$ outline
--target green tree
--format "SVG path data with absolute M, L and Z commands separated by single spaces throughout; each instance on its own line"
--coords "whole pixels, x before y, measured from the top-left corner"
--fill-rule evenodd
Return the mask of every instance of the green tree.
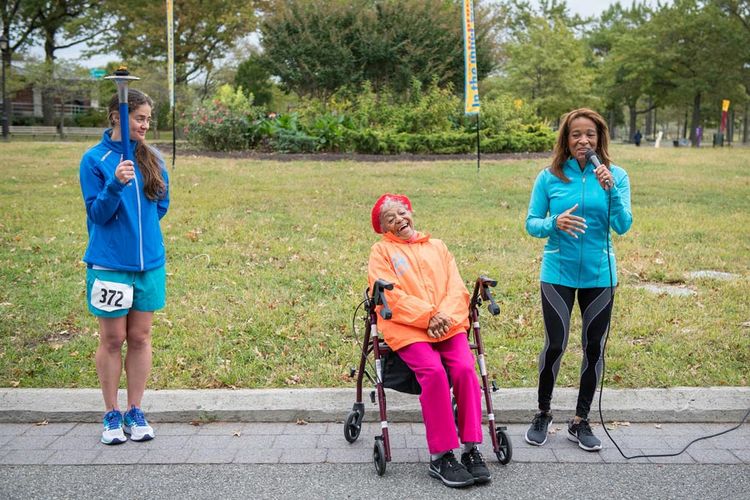
M 193 80 L 200 75 L 208 81 L 217 61 L 224 57 L 234 43 L 240 38 L 252 32 L 256 25 L 256 13 L 269 3 L 262 0 L 215 0 L 209 3 L 203 0 L 182 0 L 174 3 L 175 31 L 175 79 L 178 84 Z M 142 0 L 130 0 L 126 2 L 115 0 L 106 0 L 105 3 L 114 20 L 114 27 L 99 39 L 99 47 L 116 52 L 126 61 L 134 60 L 143 63 L 158 61 L 165 62 L 167 57 L 166 22 L 166 7 L 164 1 Z
M 653 83 L 654 63 L 658 47 L 654 46 L 644 32 L 644 27 L 650 19 L 651 11 L 645 4 L 635 2 L 628 8 L 624 8 L 617 2 L 604 11 L 588 37 L 588 42 L 597 58 L 597 76 L 594 82 L 595 87 L 603 97 L 610 115 L 614 115 L 623 104 L 628 108 L 628 137 L 632 139 L 637 127 L 637 114 L 650 113 L 660 102 L 652 96 L 655 91 Z M 614 120 L 610 119 L 610 127 L 614 128 Z M 638 109 L 645 101 L 646 105 Z
M 731 16 L 735 18 L 743 25 L 746 30 L 750 32 L 750 0 L 716 0 L 716 5 Z
M 505 61 L 502 70 L 505 88 L 514 95 L 528 101 L 536 110 L 538 116 L 556 122 L 563 112 L 583 105 L 596 106 L 597 100 L 590 92 L 594 75 L 592 68 L 587 64 L 588 52 L 586 44 L 575 36 L 562 18 L 549 19 L 536 15 L 528 17 L 524 23 L 525 29 L 511 34 L 515 38 L 504 45 Z
M 703 122 L 702 107 L 707 100 L 715 106 L 724 98 L 747 99 L 743 84 L 745 76 L 743 66 L 746 61 L 747 35 L 731 17 L 713 2 L 700 2 L 696 0 L 675 0 L 672 5 L 664 6 L 654 14 L 652 21 L 645 28 L 644 33 L 648 35 L 652 46 L 660 49 L 654 52 L 654 84 L 662 89 L 668 102 L 678 106 L 689 106 L 691 110 L 689 138 L 696 145 L 695 130 Z
M 271 102 L 273 94 L 272 90 L 273 84 L 270 79 L 271 75 L 265 63 L 264 59 L 254 54 L 239 64 L 235 77 L 234 82 L 236 86 L 242 87 L 247 95 L 252 94 L 253 98 L 253 103 L 258 106 L 267 107 Z
M 74 62 L 59 59 L 52 62 L 46 60 L 39 62 L 27 62 L 24 66 L 23 80 L 27 84 L 31 84 L 42 92 L 42 96 L 48 97 L 50 104 L 59 101 L 61 105 L 57 115 L 51 105 L 48 110 L 52 112 L 48 122 L 45 118 L 45 125 L 58 125 L 61 129 L 73 123 L 65 123 L 65 106 L 72 98 L 93 91 L 93 86 L 88 76 L 87 70 Z
M 32 42 L 32 34 L 38 26 L 39 19 L 34 13 L 36 5 L 42 3 L 34 0 L 0 0 L 0 21 L 2 21 L 2 34 L 9 42 L 9 48 L 11 55 L 21 50 Z
M 717 5 L 733 19 L 737 21 L 746 32 L 750 35 L 750 0 L 716 0 Z M 743 64 L 744 74 L 744 82 L 743 84 L 746 95 L 750 95 L 750 45 L 746 43 L 740 48 L 745 48 L 745 63 Z M 744 103 L 744 112 L 742 132 L 742 142 L 745 143 L 750 139 L 750 134 L 748 130 L 750 123 L 750 99 L 746 99 Z
M 285 88 L 303 95 L 324 98 L 344 87 L 357 88 L 365 81 L 371 81 L 376 93 L 388 88 L 396 93 L 408 93 L 414 79 L 427 86 L 437 77 L 440 87 L 452 83 L 456 89 L 463 89 L 463 46 L 460 2 L 445 0 L 412 0 L 408 2 L 393 0 L 290 0 L 280 4 L 260 25 L 261 40 L 270 71 L 278 77 Z M 489 10 L 477 8 L 475 21 L 476 30 L 478 68 L 480 79 L 494 69 L 492 26 Z
M 105 14 L 100 2 L 80 0 L 26 0 L 19 2 L 3 0 L 2 8 L 3 12 L 4 32 L 13 28 L 13 36 L 18 38 L 11 47 L 17 49 L 22 45 L 30 45 L 36 41 L 43 41 L 45 63 L 42 67 L 48 72 L 39 78 L 42 90 L 42 104 L 44 123 L 50 125 L 54 123 L 54 94 L 49 83 L 51 79 L 56 78 L 55 67 L 56 51 L 92 41 L 106 29 L 104 22 Z

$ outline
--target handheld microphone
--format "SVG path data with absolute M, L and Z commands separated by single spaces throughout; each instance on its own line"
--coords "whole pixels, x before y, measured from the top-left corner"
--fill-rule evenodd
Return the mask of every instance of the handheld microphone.
M 593 149 L 588 149 L 585 153 L 585 157 L 587 161 L 591 162 L 596 169 L 602 166 L 602 165 L 598 157 Z M 607 186 L 611 188 L 612 182 L 609 178 L 606 182 Z

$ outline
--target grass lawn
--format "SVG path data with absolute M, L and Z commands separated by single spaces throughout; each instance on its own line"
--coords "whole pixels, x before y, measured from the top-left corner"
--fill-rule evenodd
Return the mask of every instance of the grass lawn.
M 465 280 L 471 283 L 480 272 L 499 280 L 496 293 L 503 312 L 498 318 L 482 313 L 490 376 L 501 387 L 535 387 L 538 355 L 543 342 L 538 277 L 543 241 L 527 236 L 523 226 L 532 182 L 545 160 L 484 161 L 478 174 L 475 160 L 413 163 L 282 162 L 192 157 L 179 157 L 171 176 L 172 206 L 162 222 L 168 253 L 168 306 L 155 315 L 152 388 L 281 387 L 332 387 L 353 385 L 347 369 L 358 361 L 359 337 L 352 334 L 352 314 L 366 286 L 366 268 L 370 245 L 378 238 L 369 227 L 370 208 L 383 191 L 407 193 L 414 204 L 416 226 L 447 242 Z M 747 386 L 750 373 L 750 149 L 639 148 L 616 145 L 612 157 L 630 173 L 634 216 L 632 231 L 615 239 L 621 278 L 608 346 L 606 385 L 614 387 Z M 86 144 L 53 142 L 0 142 L 0 387 L 98 387 L 93 358 L 97 343 L 97 322 L 85 308 L 85 266 L 80 262 L 86 246 L 85 212 L 78 184 L 78 164 Z M 580 314 L 575 312 L 569 346 L 557 380 L 560 386 L 576 386 L 580 367 Z M 647 283 L 679 285 L 696 293 L 688 297 L 656 295 L 640 287 Z M 735 280 L 691 279 L 687 274 L 701 269 L 737 274 Z

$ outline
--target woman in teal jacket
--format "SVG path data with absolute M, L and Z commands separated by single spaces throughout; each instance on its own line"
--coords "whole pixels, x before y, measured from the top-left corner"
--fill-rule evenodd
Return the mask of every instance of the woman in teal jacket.
M 114 96 L 109 105 L 109 120 L 112 127 L 104 132 L 101 142 L 87 151 L 81 160 L 79 176 L 86 211 L 89 240 L 84 259 L 87 265 L 87 303 L 89 309 L 99 320 L 99 344 L 96 354 L 96 366 L 105 405 L 101 441 L 105 444 L 125 443 L 127 433 L 132 441 L 145 441 L 154 438 L 154 430 L 148 423 L 140 406 L 152 363 L 151 328 L 154 311 L 164 307 L 166 291 L 165 252 L 160 223 L 169 206 L 169 182 L 164 162 L 159 153 L 144 142 L 150 124 L 153 103 L 147 95 L 132 89 L 128 92 L 129 133 L 135 161 L 127 160 L 121 136 L 118 96 Z M 124 342 L 128 345 L 124 364 L 126 369 L 128 409 L 124 414 L 120 412 L 117 396 L 123 361 L 121 352 Z
M 583 355 L 579 392 L 575 416 L 568 424 L 568 438 L 587 451 L 601 450 L 601 442 L 593 433 L 588 422 L 588 415 L 602 368 L 602 348 L 608 332 L 614 289 L 617 283 L 616 262 L 609 229 L 623 235 L 632 225 L 629 178 L 624 169 L 611 164 L 608 149 L 608 127 L 603 118 L 594 111 L 582 107 L 563 116 L 555 148 L 552 164 L 537 176 L 532 192 L 526 222 L 527 233 L 538 238 L 547 238 L 541 268 L 541 287 L 542 309 L 545 327 L 545 343 L 539 358 L 538 412 L 525 436 L 527 443 L 540 446 L 544 444 L 552 421 L 551 406 L 552 392 L 569 336 L 570 319 L 576 294 L 582 316 L 582 341 Z M 591 162 L 591 150 L 602 164 L 598 168 Z

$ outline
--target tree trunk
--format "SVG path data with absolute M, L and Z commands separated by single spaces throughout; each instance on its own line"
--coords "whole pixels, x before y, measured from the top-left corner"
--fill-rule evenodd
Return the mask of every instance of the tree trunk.
M 690 140 L 693 147 L 698 147 L 696 132 L 698 126 L 700 126 L 701 120 L 700 106 L 701 104 L 701 94 L 699 91 L 694 97 L 694 101 L 692 113 L 692 118 L 690 128 Z
M 629 114 L 629 125 L 628 142 L 633 142 L 636 129 L 637 111 L 636 107 L 637 103 L 637 99 L 636 101 L 628 104 Z
M 750 106 L 747 102 L 745 105 L 744 117 L 743 122 L 743 128 L 742 143 L 745 144 L 748 142 L 748 124 L 749 120 L 748 118 L 748 114 L 750 111 Z
M 682 134 L 681 133 L 682 138 L 686 138 L 688 137 L 687 133 L 688 127 L 688 115 L 689 111 L 690 110 L 686 109 L 685 114 L 685 118 L 683 123 L 683 127 Z
M 55 32 L 48 29 L 45 32 L 45 60 L 49 74 L 47 76 L 47 81 L 43 87 L 42 92 L 42 102 L 43 124 L 48 126 L 55 125 L 55 119 L 54 106 L 55 96 L 50 84 L 54 76 L 54 52 L 55 46 L 54 42 Z
M 653 106 L 653 98 L 649 96 L 648 99 L 648 106 L 649 110 L 646 114 L 645 120 L 644 135 L 648 137 L 652 137 L 655 135 L 654 126 L 654 122 L 652 118 L 655 113 L 655 109 L 651 109 Z

